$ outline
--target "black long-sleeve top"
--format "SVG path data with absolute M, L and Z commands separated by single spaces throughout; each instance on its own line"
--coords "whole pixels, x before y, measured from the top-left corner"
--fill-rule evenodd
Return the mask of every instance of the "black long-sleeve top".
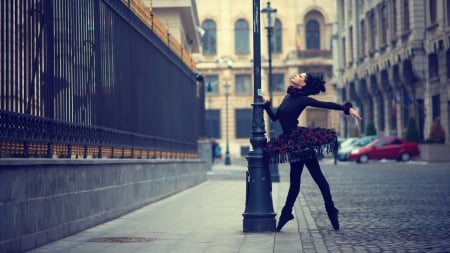
M 308 106 L 327 109 L 340 110 L 345 112 L 345 114 L 349 114 L 349 110 L 352 106 L 351 103 L 347 102 L 342 105 L 332 102 L 324 102 L 307 96 L 301 95 L 295 95 L 287 94 L 275 113 L 273 111 L 271 107 L 270 102 L 265 103 L 264 107 L 273 122 L 274 121 L 279 120 L 284 133 L 289 133 L 298 127 L 298 118 L 304 109 Z

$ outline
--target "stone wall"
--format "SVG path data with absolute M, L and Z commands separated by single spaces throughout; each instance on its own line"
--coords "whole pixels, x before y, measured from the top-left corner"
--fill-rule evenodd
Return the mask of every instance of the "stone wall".
M 430 162 L 445 162 L 450 161 L 450 144 L 438 144 L 432 143 L 434 144 L 419 144 L 420 156 L 419 160 Z
M 115 218 L 153 202 L 196 185 L 205 181 L 207 168 L 203 160 L 131 160 L 120 159 L 98 160 L 62 160 L 40 159 L 0 159 L 0 252 L 22 252 L 37 247 Z

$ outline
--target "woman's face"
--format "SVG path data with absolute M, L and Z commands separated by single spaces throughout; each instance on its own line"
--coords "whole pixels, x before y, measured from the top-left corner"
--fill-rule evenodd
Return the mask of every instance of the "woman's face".
M 291 84 L 296 88 L 300 88 L 299 89 L 303 88 L 306 84 L 306 73 L 300 73 L 302 74 L 297 74 L 293 76 L 292 77 L 290 80 Z

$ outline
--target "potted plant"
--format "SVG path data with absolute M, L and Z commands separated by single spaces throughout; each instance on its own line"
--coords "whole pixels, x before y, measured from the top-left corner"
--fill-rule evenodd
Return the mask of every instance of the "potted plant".
M 431 125 L 429 137 L 425 143 L 419 145 L 422 160 L 429 161 L 450 161 L 450 158 L 448 154 L 450 154 L 450 145 L 445 144 L 446 135 L 445 131 L 442 126 L 440 117 L 437 117 L 433 122 L 432 127 Z

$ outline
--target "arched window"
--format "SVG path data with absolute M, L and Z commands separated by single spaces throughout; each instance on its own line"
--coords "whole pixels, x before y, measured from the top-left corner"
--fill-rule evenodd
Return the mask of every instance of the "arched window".
M 281 53 L 282 51 L 282 25 L 280 20 L 278 19 L 276 19 L 274 24 L 273 37 L 274 41 L 273 42 L 273 47 L 272 49 L 274 53 Z
M 204 32 L 202 36 L 202 53 L 205 55 L 212 55 L 217 53 L 217 46 L 216 41 L 217 43 L 216 28 L 216 23 L 212 20 L 207 19 L 209 20 L 205 20 L 202 24 L 202 28 Z
M 249 52 L 249 25 L 247 21 L 243 19 L 240 19 L 235 22 L 235 53 L 238 54 L 248 54 Z
M 306 24 L 306 48 L 309 49 L 320 49 L 320 23 L 315 20 L 309 20 Z

